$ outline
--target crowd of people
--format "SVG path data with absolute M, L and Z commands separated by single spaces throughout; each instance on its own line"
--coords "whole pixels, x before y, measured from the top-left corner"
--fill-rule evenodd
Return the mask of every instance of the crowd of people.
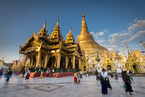
M 107 70 L 103 69 L 102 68 L 102 72 L 100 74 L 96 68 L 95 74 L 96 76 L 96 80 L 100 80 L 101 86 L 101 90 L 103 95 L 108 94 L 108 92 L 107 88 L 111 88 L 109 89 L 112 90 L 112 86 L 111 86 Z M 123 71 L 123 68 L 121 73 L 122 79 L 124 83 L 123 85 L 124 87 L 126 95 L 128 91 L 130 95 L 134 95 L 130 92 L 133 92 L 131 84 L 133 80 L 133 75 L 131 70 L 130 69 L 128 74 L 127 71 Z M 83 74 L 81 70 L 80 71 L 74 72 L 74 85 L 80 84 L 82 77 Z M 4 74 L 4 72 L 2 68 L 0 71 L 0 77 L 1 79 L 2 75 L 5 75 L 6 79 L 6 82 L 9 82 L 10 78 L 11 78 L 13 73 L 11 69 L 7 70 Z M 29 79 L 30 75 L 30 70 L 25 71 L 24 68 L 22 71 L 21 69 L 22 77 L 22 78 Z M 46 70 L 46 77 L 49 77 L 50 73 L 55 73 L 55 70 L 53 69 L 50 69 Z M 116 70 L 115 70 L 114 74 L 115 78 L 115 80 L 118 80 L 118 76 L 119 76 Z M 43 70 L 39 69 L 40 77 L 38 78 L 43 78 Z M 113 74 L 112 71 L 109 75 L 112 77 L 110 78 L 113 78 Z

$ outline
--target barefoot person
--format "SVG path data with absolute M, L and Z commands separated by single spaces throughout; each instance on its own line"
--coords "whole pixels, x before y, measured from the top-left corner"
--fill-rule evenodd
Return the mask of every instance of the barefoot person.
M 77 74 L 78 73 L 74 72 L 74 85 L 77 84 Z

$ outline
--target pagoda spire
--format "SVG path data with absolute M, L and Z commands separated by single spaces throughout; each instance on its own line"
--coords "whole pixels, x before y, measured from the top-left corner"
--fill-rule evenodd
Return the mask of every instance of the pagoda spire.
M 123 48 L 122 50 L 122 56 L 121 61 L 122 61 L 126 62 L 127 58 L 125 54 Z
M 85 30 L 89 30 L 88 29 L 86 22 L 84 13 L 83 12 L 82 19 L 82 24 L 81 29 L 85 28 Z
M 44 29 L 46 29 L 46 20 L 43 26 Z
M 131 57 L 131 54 L 130 54 L 128 46 L 127 45 L 128 54 L 128 58 Z
M 59 19 L 58 17 L 56 26 L 59 26 Z
M 116 54 L 115 53 L 113 49 L 113 60 L 115 61 Z
M 70 25 L 70 34 L 72 34 L 71 27 Z

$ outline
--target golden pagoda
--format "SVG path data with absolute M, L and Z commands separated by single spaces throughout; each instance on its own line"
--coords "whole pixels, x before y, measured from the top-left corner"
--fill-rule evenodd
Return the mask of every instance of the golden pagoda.
M 126 63 L 125 64 L 127 72 L 129 70 L 130 70 L 134 73 L 142 73 L 143 72 L 140 66 L 141 66 L 139 62 L 139 61 L 136 60 L 134 56 L 131 56 L 134 54 L 130 54 L 128 47 L 127 46 L 128 54 L 128 58 Z
M 101 59 L 99 63 L 100 63 L 101 67 L 103 67 L 104 61 L 104 53 L 105 55 L 104 49 L 106 49 L 106 53 L 108 57 L 108 58 L 112 58 L 113 57 L 113 53 L 112 52 L 108 50 L 104 47 L 100 45 L 95 41 L 93 37 L 88 30 L 87 24 L 86 22 L 84 13 L 83 12 L 82 18 L 81 31 L 77 39 L 77 43 L 79 43 L 81 50 L 83 50 L 85 53 L 85 57 L 90 60 L 88 60 L 89 68 L 95 69 L 96 66 L 97 68 L 98 62 L 95 60 L 97 56 L 97 52 L 96 52 L 98 49 L 98 55 L 100 59 Z
M 75 43 L 74 38 L 72 34 L 71 27 L 70 28 L 70 33 L 67 33 L 66 40 L 63 40 L 63 38 L 60 32 L 59 21 L 59 19 L 57 19 L 57 23 L 50 35 L 46 33 L 48 32 L 46 29 L 46 20 L 42 29 L 35 35 L 34 31 L 32 35 L 23 46 L 20 46 L 19 54 L 24 54 L 24 56 L 23 61 L 21 67 L 25 68 L 26 69 L 31 69 L 36 67 L 36 71 L 37 73 L 39 68 L 43 69 L 44 73 L 47 69 L 53 69 L 57 72 L 61 72 L 60 71 L 65 69 L 66 73 L 68 71 L 75 72 L 73 71 L 78 71 L 81 69 L 82 53 L 82 52 L 78 43 Z M 27 62 L 26 64 L 27 60 L 29 60 L 28 63 Z

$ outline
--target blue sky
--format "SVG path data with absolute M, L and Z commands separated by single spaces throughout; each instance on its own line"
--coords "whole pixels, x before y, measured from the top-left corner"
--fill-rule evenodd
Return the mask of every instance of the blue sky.
M 12 62 L 12 60 L 19 59 L 19 47 L 25 44 L 27 39 L 32 35 L 32 32 L 35 32 L 35 35 L 42 28 L 45 20 L 47 20 L 47 24 L 46 27 L 48 31 L 48 34 L 50 34 L 56 24 L 58 16 L 60 21 L 59 24 L 62 35 L 65 40 L 66 35 L 69 31 L 70 25 L 72 28 L 72 32 L 75 38 L 75 42 L 77 39 L 77 37 L 81 30 L 82 13 L 84 12 L 89 32 L 93 35 L 94 39 L 101 45 L 112 51 L 113 50 L 120 50 L 120 54 L 122 55 L 121 49 L 123 48 L 127 56 L 127 51 L 126 46 L 134 50 L 140 50 L 144 48 L 140 42 L 141 39 L 144 43 L 145 41 L 145 1 L 143 0 L 0 0 L 0 54 L 0 58 L 4 57 L 5 62 Z

